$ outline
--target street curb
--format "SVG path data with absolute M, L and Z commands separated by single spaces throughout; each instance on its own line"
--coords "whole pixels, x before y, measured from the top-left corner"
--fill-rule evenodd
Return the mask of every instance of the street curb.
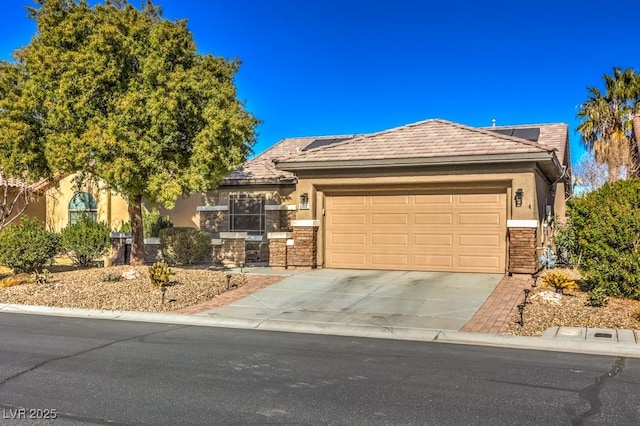
M 8 304 L 0 304 L 0 313 L 43 315 L 79 318 L 159 323 L 179 325 L 261 330 L 266 331 L 301 333 L 387 339 L 472 345 L 521 349 L 579 353 L 640 358 L 640 343 L 604 342 L 570 339 L 501 335 L 444 330 L 378 326 L 372 325 L 323 323 L 268 319 L 263 320 L 168 313 L 153 313 L 122 311 L 106 311 L 72 308 L 60 308 L 40 306 Z

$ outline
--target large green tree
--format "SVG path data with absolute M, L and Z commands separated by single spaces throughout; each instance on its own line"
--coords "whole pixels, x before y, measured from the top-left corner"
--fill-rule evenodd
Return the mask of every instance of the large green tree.
M 255 130 L 258 120 L 248 112 L 237 97 L 234 79 L 240 61 L 199 53 L 185 21 L 170 21 L 162 17 L 161 10 L 149 0 L 139 9 L 124 0 L 108 0 L 93 7 L 83 0 L 36 0 L 38 7 L 28 8 L 29 15 L 37 22 L 37 31 L 29 45 L 16 51 L 14 62 L 0 64 L 0 150 L 11 154 L 0 159 L 0 167 L 7 173 L 36 177 L 83 172 L 104 180 L 112 189 L 127 197 L 132 228 L 132 262 L 143 262 L 142 200 L 171 207 L 180 196 L 214 188 L 221 179 L 245 160 L 255 140 Z
M 640 76 L 632 69 L 622 70 L 618 68 L 613 68 L 613 75 L 603 75 L 605 86 L 604 92 L 595 87 L 587 87 L 588 99 L 582 103 L 577 115 L 581 122 L 577 129 L 586 148 L 592 151 L 597 162 L 608 164 L 608 179 L 611 183 L 619 178 L 621 168 L 624 167 L 633 172 L 637 165 L 633 164 L 634 156 L 631 155 L 631 146 L 632 118 L 638 110 L 640 98 Z

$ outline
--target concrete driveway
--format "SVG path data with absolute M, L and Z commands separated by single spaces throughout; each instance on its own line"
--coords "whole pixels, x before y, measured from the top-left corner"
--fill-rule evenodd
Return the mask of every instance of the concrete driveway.
M 448 330 L 459 330 L 481 306 L 504 276 L 500 274 L 449 273 L 328 269 L 322 269 L 298 273 L 227 306 L 203 312 L 199 314 L 214 317 L 238 318 L 256 320 L 268 320 L 337 325 L 352 325 Z

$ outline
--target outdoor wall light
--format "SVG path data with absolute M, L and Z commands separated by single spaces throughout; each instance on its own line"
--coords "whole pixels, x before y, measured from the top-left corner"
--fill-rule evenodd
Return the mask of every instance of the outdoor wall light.
M 300 196 L 300 209 L 309 209 L 309 198 L 308 193 L 302 193 Z
M 521 207 L 522 205 L 524 192 L 523 192 L 522 188 L 518 188 L 516 191 L 514 199 L 515 199 L 516 207 Z

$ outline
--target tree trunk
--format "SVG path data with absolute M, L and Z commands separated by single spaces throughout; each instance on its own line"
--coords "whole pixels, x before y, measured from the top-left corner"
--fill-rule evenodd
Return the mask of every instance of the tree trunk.
M 132 238 L 130 261 L 131 265 L 144 265 L 144 239 L 143 230 L 142 207 L 142 195 L 135 195 L 130 198 L 128 204 L 128 210 L 131 222 Z
M 609 171 L 608 178 L 608 182 L 610 183 L 615 182 L 619 179 L 618 178 L 620 167 L 616 164 L 609 163 L 608 168 L 608 173 Z

